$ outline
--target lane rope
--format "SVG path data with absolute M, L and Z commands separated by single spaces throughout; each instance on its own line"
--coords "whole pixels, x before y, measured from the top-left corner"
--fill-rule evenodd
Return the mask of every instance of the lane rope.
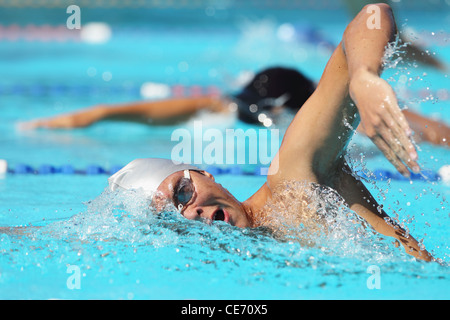
M 130 95 L 137 96 L 148 99 L 161 99 L 169 97 L 181 97 L 188 96 L 192 97 L 204 95 L 220 95 L 221 91 L 219 87 L 212 85 L 203 86 L 199 85 L 169 85 L 151 82 L 145 82 L 140 85 L 113 85 L 109 86 L 105 85 L 69 85 L 57 84 L 53 85 L 37 84 L 25 84 L 21 83 L 13 84 L 0 84 L 0 95 L 8 95 L 21 96 L 25 95 L 38 97 L 41 96 L 49 96 L 53 97 L 62 96 L 89 96 L 98 94 L 102 95 L 106 93 L 109 95 Z
M 113 165 L 108 168 L 95 164 L 88 165 L 83 168 L 78 168 L 72 165 L 68 164 L 58 166 L 49 164 L 42 164 L 38 166 L 34 166 L 23 163 L 18 163 L 13 166 L 9 166 L 6 160 L 0 159 L 0 175 L 52 175 L 56 174 L 69 175 L 85 175 L 89 176 L 98 175 L 112 175 L 121 169 L 124 165 Z M 359 171 L 355 173 L 362 178 L 372 180 L 379 180 L 383 181 L 389 179 L 399 181 L 409 181 L 413 180 L 450 182 L 450 165 L 445 165 L 436 172 L 431 170 L 424 170 L 419 174 L 411 173 L 411 178 L 405 178 L 400 173 L 391 171 L 384 169 L 376 169 L 370 172 L 365 172 Z M 234 166 L 222 167 L 209 165 L 203 169 L 214 175 L 244 175 L 257 176 L 267 174 L 267 167 L 254 166 L 253 168 L 245 169 L 239 166 Z
M 80 85 L 72 84 L 68 85 L 60 84 L 30 84 L 16 83 L 4 84 L 0 83 L 0 96 L 24 96 L 43 97 L 48 96 L 52 97 L 65 96 L 91 96 L 108 94 L 118 96 L 122 95 L 139 97 L 146 99 L 162 99 L 170 97 L 184 97 L 189 96 L 193 97 L 203 95 L 219 95 L 223 92 L 218 86 L 212 85 L 203 86 L 201 85 L 182 85 L 178 84 L 170 85 L 159 83 L 149 82 L 145 82 L 139 85 Z M 439 101 L 450 101 L 450 90 L 441 87 L 441 89 L 403 90 L 402 95 L 409 99 L 417 99 Z

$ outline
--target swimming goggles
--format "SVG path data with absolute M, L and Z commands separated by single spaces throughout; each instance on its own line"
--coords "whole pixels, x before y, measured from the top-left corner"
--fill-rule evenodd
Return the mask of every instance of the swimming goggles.
M 290 98 L 290 94 L 286 93 L 276 98 L 265 98 L 261 100 L 260 100 L 255 104 L 250 105 L 250 111 L 253 112 L 257 112 L 259 108 L 262 111 L 272 111 L 273 108 L 277 108 L 282 107 Z
M 237 104 L 239 109 L 239 113 L 246 122 L 255 123 L 259 122 L 265 124 L 269 119 L 272 124 L 273 120 L 277 121 L 281 113 L 286 102 L 290 99 L 290 95 L 286 93 L 276 98 L 267 98 L 261 99 L 254 103 L 249 104 L 243 100 L 235 97 L 234 100 Z
M 192 198 L 195 190 L 190 174 L 189 170 L 184 170 L 184 176 L 179 180 L 174 189 L 173 198 L 173 202 L 175 206 L 181 213 L 184 208 L 189 202 Z

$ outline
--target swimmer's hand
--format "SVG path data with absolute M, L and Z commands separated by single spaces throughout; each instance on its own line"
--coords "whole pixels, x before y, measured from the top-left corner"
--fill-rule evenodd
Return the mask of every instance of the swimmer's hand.
M 101 106 L 97 106 L 74 113 L 61 115 L 53 117 L 33 120 L 27 122 L 19 123 L 18 128 L 22 130 L 33 130 L 38 128 L 53 129 L 69 129 L 81 127 L 86 127 L 103 118 L 104 116 L 104 108 Z
M 417 162 L 418 156 L 411 139 L 412 131 L 398 104 L 397 99 L 393 90 L 387 82 L 371 71 L 362 69 L 357 71 L 350 80 L 349 91 L 351 97 L 356 104 L 361 117 L 361 122 L 367 135 L 383 153 L 402 175 L 406 177 L 411 176 L 408 167 L 414 172 L 418 173 L 420 168 Z

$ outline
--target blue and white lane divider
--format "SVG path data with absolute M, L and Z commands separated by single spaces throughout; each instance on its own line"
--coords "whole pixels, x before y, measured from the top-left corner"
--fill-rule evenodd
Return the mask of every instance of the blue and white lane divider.
M 113 165 L 107 169 L 99 165 L 88 165 L 84 168 L 80 169 L 68 164 L 58 166 L 47 164 L 43 164 L 37 167 L 32 166 L 27 164 L 19 163 L 10 168 L 6 160 L 0 159 L 0 175 L 10 174 L 23 175 L 27 174 L 42 175 L 60 174 L 69 175 L 112 175 L 121 169 L 124 165 Z M 404 178 L 400 173 L 382 169 L 376 169 L 369 173 L 360 172 L 356 172 L 360 177 L 372 180 L 402 180 L 407 181 L 414 180 L 450 182 L 450 165 L 445 165 L 437 171 L 424 170 L 418 174 L 411 173 L 411 178 Z M 269 168 L 256 166 L 252 169 L 244 169 L 239 166 L 217 167 L 219 166 L 207 166 L 204 169 L 214 175 L 251 175 L 256 176 L 263 175 Z

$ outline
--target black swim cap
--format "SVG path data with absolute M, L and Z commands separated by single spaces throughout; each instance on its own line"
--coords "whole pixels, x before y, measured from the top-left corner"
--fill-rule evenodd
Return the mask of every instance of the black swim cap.
M 238 115 L 240 120 L 250 124 L 260 123 L 258 116 L 262 113 L 269 113 L 277 107 L 283 106 L 287 107 L 296 113 L 304 103 L 315 90 L 315 84 L 301 73 L 294 69 L 279 67 L 273 67 L 264 70 L 255 75 L 253 79 L 239 93 L 232 96 L 238 105 Z

